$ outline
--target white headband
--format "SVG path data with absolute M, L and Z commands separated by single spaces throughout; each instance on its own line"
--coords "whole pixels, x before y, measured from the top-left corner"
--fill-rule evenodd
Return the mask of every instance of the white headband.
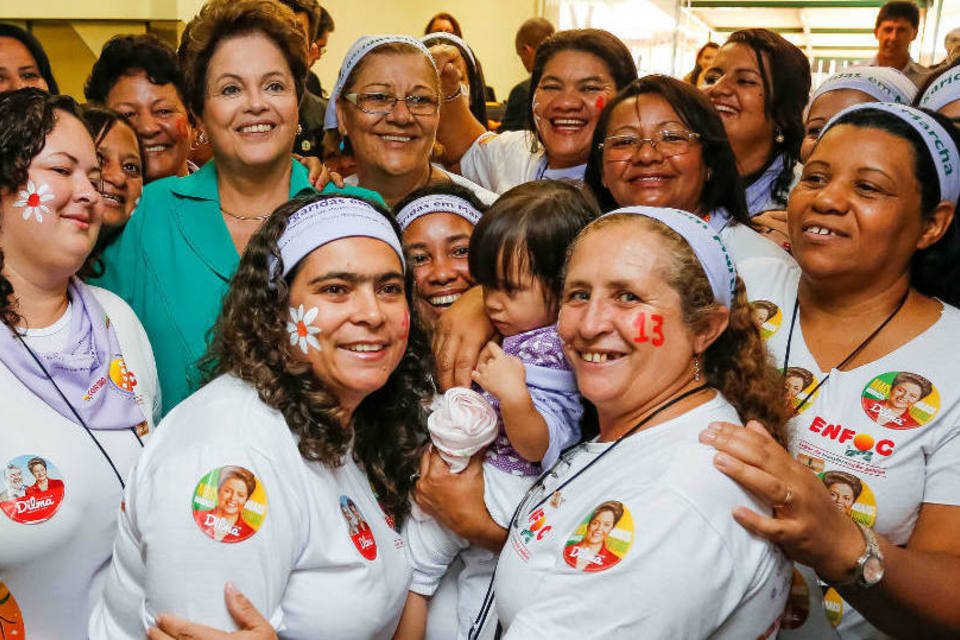
M 628 214 L 639 215 L 659 221 L 680 235 L 692 249 L 707 277 L 716 300 L 728 308 L 732 308 L 732 303 L 736 288 L 737 273 L 733 261 L 718 234 L 704 221 L 691 213 L 677 209 L 643 206 L 635 206 L 621 208 L 605 214 L 600 218 L 617 214 Z
M 446 194 L 431 194 L 417 198 L 406 205 L 396 214 L 396 218 L 403 232 L 417 219 L 425 215 L 437 213 L 448 213 L 460 216 L 469 222 L 472 226 L 476 226 L 483 214 L 466 200 L 460 197 Z
M 353 44 L 344 57 L 336 82 L 330 94 L 324 118 L 324 129 L 336 129 L 338 125 L 336 111 L 336 103 L 348 78 L 360 60 L 377 48 L 387 43 L 404 43 L 416 48 L 424 54 L 436 73 L 438 73 L 435 61 L 426 46 L 419 39 L 405 35 L 380 35 L 378 36 L 362 36 Z
M 446 32 L 433 32 L 422 37 L 421 40 L 425 44 L 430 41 L 435 40 L 445 40 L 459 47 L 467 56 L 474 70 L 477 69 L 476 59 L 472 50 L 463 39 L 453 34 Z
M 857 66 L 848 68 L 831 76 L 821 83 L 811 96 L 804 115 L 804 121 L 810 108 L 817 99 L 824 94 L 833 91 L 843 89 L 850 89 L 860 91 L 869 95 L 879 102 L 885 102 L 911 104 L 915 98 L 917 90 L 916 85 L 900 71 L 889 67 L 877 67 Z
M 927 114 L 910 106 L 888 103 L 867 103 L 850 106 L 836 114 L 824 127 L 820 135 L 821 138 L 842 117 L 851 112 L 867 109 L 872 109 L 890 113 L 910 126 L 920 134 L 936 167 L 940 189 L 940 199 L 949 201 L 956 205 L 960 196 L 960 152 L 947 130 Z
M 919 106 L 934 111 L 938 111 L 948 104 L 955 101 L 960 100 L 960 66 L 956 66 L 941 75 L 927 88 L 920 101 Z
M 330 242 L 349 237 L 368 237 L 383 241 L 396 252 L 405 271 L 405 262 L 400 241 L 394 229 L 384 215 L 369 204 L 356 198 L 333 197 L 309 203 L 289 217 L 286 228 L 277 243 L 283 264 L 283 277 L 287 276 L 312 251 Z M 275 258 L 270 257 L 270 274 L 274 273 L 277 266 Z

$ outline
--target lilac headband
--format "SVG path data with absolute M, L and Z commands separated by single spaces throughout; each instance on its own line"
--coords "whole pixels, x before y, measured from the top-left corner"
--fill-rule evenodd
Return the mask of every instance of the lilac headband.
M 813 92 L 808 103 L 807 112 L 814 101 L 822 95 L 829 92 L 842 89 L 850 89 L 860 91 L 869 95 L 879 102 L 886 102 L 908 104 L 912 103 L 916 95 L 917 89 L 913 82 L 898 70 L 888 67 L 874 67 L 859 66 L 848 68 L 829 77 Z
M 472 226 L 476 226 L 483 214 L 466 200 L 457 196 L 442 194 L 430 194 L 413 200 L 401 209 L 396 215 L 397 221 L 404 232 L 417 219 L 425 215 L 437 213 L 448 213 L 460 216 L 468 221 Z
M 349 237 L 367 237 L 380 240 L 390 246 L 399 257 L 404 270 L 406 266 L 400 241 L 394 229 L 384 215 L 366 202 L 353 198 L 332 197 L 307 204 L 290 217 L 286 227 L 277 244 L 283 263 L 283 277 L 287 276 L 312 251 L 330 242 Z M 270 257 L 270 272 L 274 273 L 277 267 L 276 260 Z
M 634 206 L 617 209 L 601 216 L 601 218 L 617 214 L 626 214 L 639 215 L 659 221 L 681 236 L 690 246 L 702 267 L 707 277 L 716 300 L 728 308 L 732 308 L 732 303 L 736 288 L 737 273 L 733 261 L 717 233 L 704 221 L 691 213 L 677 209 L 642 206 Z

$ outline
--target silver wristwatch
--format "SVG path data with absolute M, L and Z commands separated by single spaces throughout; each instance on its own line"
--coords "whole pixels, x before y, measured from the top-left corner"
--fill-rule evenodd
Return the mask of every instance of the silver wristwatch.
M 866 548 L 863 554 L 858 558 L 855 570 L 855 581 L 857 585 L 866 588 L 872 587 L 881 581 L 884 574 L 883 557 L 878 544 L 876 536 L 872 529 L 862 524 L 857 522 L 866 543 Z

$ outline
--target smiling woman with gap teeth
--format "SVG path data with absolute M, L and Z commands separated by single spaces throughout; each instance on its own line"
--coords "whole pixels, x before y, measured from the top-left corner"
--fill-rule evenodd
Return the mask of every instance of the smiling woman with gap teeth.
M 562 291 L 558 330 L 582 395 L 596 407 L 600 436 L 564 452 L 518 504 L 496 570 L 494 602 L 506 639 L 579 636 L 589 624 L 589 637 L 696 638 L 756 638 L 776 629 L 788 593 L 789 565 L 773 545 L 742 530 L 729 511 L 752 497 L 713 467 L 713 450 L 697 441 L 700 430 L 713 419 L 745 420 L 764 416 L 778 437 L 787 415 L 780 377 L 770 364 L 740 281 L 721 241 L 705 222 L 687 212 L 648 207 L 629 207 L 600 218 L 582 231 L 569 250 Z
M 513 131 L 498 135 L 487 131 L 470 113 L 468 99 L 459 92 L 458 51 L 455 47 L 439 45 L 432 50 L 440 68 L 444 99 L 437 138 L 444 147 L 444 162 L 449 167 L 458 168 L 464 176 L 497 193 L 502 193 L 524 182 L 541 179 L 567 179 L 582 180 L 595 124 L 606 103 L 620 90 L 637 77 L 636 65 L 627 47 L 609 32 L 595 29 L 559 31 L 543 41 L 537 50 L 531 77 L 531 90 L 527 107 L 530 131 Z
M 470 189 L 478 199 L 488 205 L 496 199 L 495 194 L 430 162 L 435 146 L 441 98 L 437 68 L 425 45 L 415 38 L 399 35 L 361 36 L 346 54 L 330 99 L 325 120 L 325 128 L 338 130 L 343 153 L 351 155 L 356 164 L 356 172 L 345 181 L 376 191 L 393 207 L 417 188 L 439 183 L 455 183 Z
M 960 243 L 956 209 L 960 191 L 960 133 L 945 116 L 893 103 L 872 102 L 845 108 L 827 123 L 788 202 L 788 224 L 793 251 L 802 272 L 788 277 L 770 275 L 765 297 L 783 312 L 780 324 L 768 331 L 767 343 L 782 370 L 810 373 L 809 384 L 794 396 L 795 416 L 789 421 L 790 453 L 778 449 L 755 424 L 746 429 L 714 424 L 701 438 L 721 451 L 717 466 L 774 511 L 773 519 L 745 508 L 736 509 L 737 520 L 750 532 L 777 541 L 797 566 L 797 590 L 810 596 L 798 605 L 810 613 L 781 631 L 780 638 L 816 638 L 957 637 L 960 632 L 960 594 L 955 588 L 960 566 L 960 388 L 956 346 L 960 322 Z M 819 476 L 837 471 L 856 476 L 872 492 L 868 502 L 861 497 L 847 513 L 838 509 Z M 825 609 L 833 625 L 823 624 Z
M 166 417 L 155 445 L 147 447 L 131 479 L 112 572 L 89 627 L 92 640 L 141 640 L 152 623 L 169 636 L 151 630 L 151 637 L 223 638 L 211 628 L 236 629 L 223 602 L 225 584 L 234 584 L 271 623 L 259 617 L 257 637 L 271 638 L 282 620 L 284 638 L 391 639 L 404 605 L 411 574 L 398 528 L 409 514 L 409 495 L 423 437 L 420 401 L 430 393 L 421 354 L 429 347 L 411 308 L 411 275 L 406 268 L 397 225 L 386 208 L 352 197 L 313 195 L 283 204 L 253 238 L 226 296 L 207 362 L 211 380 Z M 220 475 L 239 466 L 251 482 L 241 514 L 232 516 L 230 536 L 216 535 L 189 507 L 199 479 L 214 468 Z M 209 494 L 203 515 L 216 505 L 216 494 Z M 228 598 L 233 604 L 236 590 L 227 588 Z
M 305 168 L 290 158 L 298 122 L 298 104 L 306 71 L 306 49 L 302 28 L 289 8 L 270 0 L 210 0 L 187 26 L 179 48 L 180 68 L 184 70 L 186 102 L 204 128 L 213 150 L 213 159 L 188 177 L 159 179 L 147 185 L 137 210 L 118 239 L 102 253 L 103 275 L 93 281 L 120 295 L 135 309 L 156 349 L 165 413 L 197 388 L 200 377 L 195 365 L 206 349 L 206 336 L 219 311 L 222 297 L 250 238 L 278 206 L 300 193 L 314 193 Z M 382 202 L 374 192 L 348 186 L 346 190 Z M 331 182 L 323 192 L 341 192 Z

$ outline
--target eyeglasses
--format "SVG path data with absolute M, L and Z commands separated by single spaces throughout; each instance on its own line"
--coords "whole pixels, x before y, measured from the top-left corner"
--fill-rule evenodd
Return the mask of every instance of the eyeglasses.
M 630 160 L 636 152 L 640 150 L 645 143 L 649 143 L 654 150 L 659 150 L 664 157 L 671 157 L 684 154 L 690 151 L 691 147 L 700 139 L 700 135 L 694 132 L 683 130 L 663 130 L 655 133 L 653 138 L 642 138 L 632 135 L 617 135 L 607 137 L 598 147 L 605 152 L 605 159 L 612 162 L 621 162 Z
M 439 106 L 439 95 L 421 94 L 409 95 L 402 98 L 395 95 L 383 93 L 350 93 L 342 96 L 348 101 L 356 106 L 365 113 L 373 115 L 386 115 L 392 112 L 400 100 L 404 101 L 409 112 L 413 115 L 420 115 L 424 116 L 437 114 Z

